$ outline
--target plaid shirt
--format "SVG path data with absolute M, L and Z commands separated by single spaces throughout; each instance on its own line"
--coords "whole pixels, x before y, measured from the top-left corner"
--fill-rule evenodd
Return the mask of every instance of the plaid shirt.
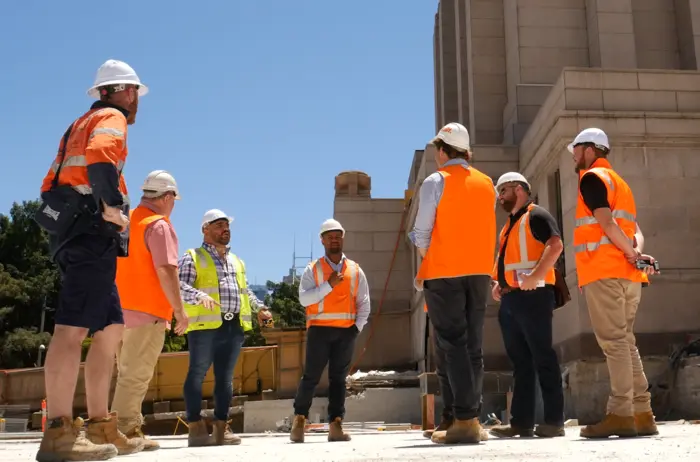
M 206 250 L 214 260 L 219 281 L 219 293 L 222 313 L 240 313 L 240 290 L 236 278 L 234 261 L 229 247 L 227 247 L 227 254 L 225 259 L 220 258 L 215 248 L 209 244 L 203 243 L 202 248 Z M 178 265 L 181 293 L 185 303 L 196 305 L 200 303 L 200 297 L 206 294 L 193 286 L 197 276 L 195 264 L 190 254 L 186 252 L 180 259 Z M 255 311 L 264 305 L 251 290 L 246 279 L 246 284 L 252 310 Z

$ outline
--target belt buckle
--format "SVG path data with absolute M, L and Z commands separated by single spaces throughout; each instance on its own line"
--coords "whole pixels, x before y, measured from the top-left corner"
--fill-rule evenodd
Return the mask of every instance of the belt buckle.
M 234 313 L 228 312 L 224 314 L 224 320 L 229 321 L 233 319 L 234 317 Z

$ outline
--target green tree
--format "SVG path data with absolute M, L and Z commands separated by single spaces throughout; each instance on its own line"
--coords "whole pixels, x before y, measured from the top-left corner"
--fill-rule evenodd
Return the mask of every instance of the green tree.
M 306 322 L 305 313 L 305 309 L 300 303 L 298 297 L 298 283 L 288 284 L 283 282 L 277 283 L 271 281 L 267 281 L 267 288 L 272 292 L 265 297 L 265 305 L 270 309 L 275 323 L 275 327 L 281 328 L 304 327 Z M 246 334 L 246 338 L 244 346 L 263 346 L 266 344 L 256 316 L 253 316 L 253 329 Z
M 60 278 L 56 267 L 50 258 L 47 234 L 34 222 L 33 217 L 39 206 L 39 201 L 26 201 L 21 204 L 13 203 L 9 215 L 0 214 L 0 341 L 3 350 L 0 356 L 0 368 L 32 367 L 36 361 L 39 345 L 50 343 L 50 335 L 45 333 L 53 330 L 53 317 L 50 311 L 46 313 L 44 333 L 39 332 L 42 310 L 45 305 L 55 306 Z

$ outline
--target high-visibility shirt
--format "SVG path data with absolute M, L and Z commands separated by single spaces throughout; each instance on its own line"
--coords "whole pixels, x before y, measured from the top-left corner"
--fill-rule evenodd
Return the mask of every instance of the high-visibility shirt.
M 355 324 L 356 316 L 356 301 L 359 284 L 359 265 L 353 261 L 345 258 L 342 270 L 343 278 L 332 290 L 329 294 L 318 303 L 307 306 L 306 310 L 307 328 L 311 326 L 325 326 L 346 328 Z M 326 282 L 334 271 L 324 257 L 312 262 L 314 278 L 317 287 Z
M 212 257 L 205 249 L 200 247 L 196 249 L 190 249 L 186 252 L 191 256 L 196 269 L 196 278 L 193 287 L 213 298 L 216 302 L 220 303 L 219 280 L 216 265 Z M 196 305 L 185 303 L 184 307 L 188 318 L 189 324 L 187 331 L 216 329 L 222 325 L 222 317 L 220 305 L 215 305 L 213 310 L 209 310 L 201 304 Z M 237 283 L 239 288 L 238 295 L 240 299 L 240 324 L 245 332 L 253 329 L 252 323 L 251 306 L 247 289 L 247 281 L 244 264 L 235 254 L 231 253 Z
M 130 227 L 129 256 L 117 259 L 117 267 L 116 282 L 122 307 L 129 310 L 143 312 L 170 321 L 173 316 L 173 309 L 165 294 L 153 263 L 152 255 L 147 246 L 145 239 L 145 232 L 149 225 L 159 220 L 170 222 L 166 216 L 158 214 L 146 207 L 141 205 L 130 212 Z
M 417 274 L 417 279 L 425 280 L 475 275 L 490 275 L 493 267 L 496 242 L 496 217 L 495 210 L 496 192 L 491 178 L 473 167 L 465 168 L 463 164 L 444 166 L 438 170 L 444 181 L 443 193 L 437 206 L 430 244 Z
M 65 156 L 59 173 L 58 184 L 70 186 L 81 195 L 93 194 L 87 167 L 94 164 L 112 164 L 116 170 L 120 174 L 124 166 L 128 155 L 127 142 L 127 121 L 125 115 L 119 110 L 115 108 L 98 106 L 91 109 L 82 116 L 76 120 L 66 143 Z M 54 178 L 59 169 L 61 161 L 61 151 L 64 147 L 62 141 L 55 159 L 42 183 L 41 192 L 45 192 L 51 189 Z M 118 188 L 123 197 L 124 203 L 129 204 L 127 187 L 124 178 L 120 175 Z
M 601 279 L 616 278 L 625 279 L 635 282 L 648 282 L 648 276 L 627 261 L 624 254 L 607 236 L 595 218 L 592 212 L 586 205 L 579 190 L 575 218 L 574 241 L 574 249 L 579 288 Z M 636 206 L 632 191 L 628 185 L 612 168 L 611 164 L 605 158 L 599 158 L 592 165 L 590 169 L 580 171 L 580 180 L 586 175 L 595 175 L 603 181 L 607 190 L 607 197 L 613 218 L 628 239 L 633 245 L 636 228 Z
M 519 287 L 518 276 L 519 272 L 524 271 L 528 273 L 535 267 L 541 258 L 546 245 L 535 238 L 530 227 L 530 212 L 538 205 L 530 204 L 525 213 L 511 226 L 509 222 L 501 229 L 500 238 L 499 255 L 503 250 L 503 246 L 506 245 L 504 256 L 504 275 L 508 286 L 515 288 Z M 555 272 L 553 267 L 546 272 L 544 280 L 546 284 L 555 285 Z M 492 271 L 492 279 L 498 281 L 497 261 Z M 506 236 L 509 227 L 511 230 L 506 244 Z

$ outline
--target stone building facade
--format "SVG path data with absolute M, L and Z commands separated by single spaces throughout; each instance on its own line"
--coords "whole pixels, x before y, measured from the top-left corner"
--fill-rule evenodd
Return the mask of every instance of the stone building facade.
M 700 92 L 700 0 L 440 0 L 435 20 L 434 43 L 435 89 L 435 130 L 454 120 L 466 125 L 472 136 L 475 166 L 495 179 L 505 171 L 518 170 L 530 179 L 538 203 L 550 210 L 562 226 L 565 251 L 563 265 L 573 300 L 554 314 L 555 346 L 567 373 L 568 413 L 584 420 L 597 418 L 607 391 L 607 373 L 590 324 L 584 297 L 577 288 L 572 242 L 578 178 L 566 146 L 580 130 L 594 126 L 606 131 L 612 143 L 611 163 L 632 187 L 637 202 L 639 223 L 646 239 L 645 251 L 657 257 L 663 270 L 645 290 L 636 323 L 638 345 L 647 362 L 649 379 L 655 383 L 670 352 L 700 330 Z M 436 169 L 431 145 L 415 152 L 403 199 L 371 199 L 370 177 L 361 172 L 343 172 L 336 179 L 335 217 L 347 227 L 346 254 L 359 262 L 368 273 L 374 309 L 378 308 L 397 240 L 400 236 L 380 318 L 373 317 L 374 332 L 359 367 L 431 366 L 422 296 L 412 289 L 412 278 L 421 259 L 407 238 L 417 211 L 417 193 L 423 179 Z M 509 370 L 497 322 L 498 305 L 492 301 L 487 310 L 484 351 L 487 370 Z M 675 404 L 694 415 L 700 415 L 700 368 L 685 368 L 676 383 Z M 505 221 L 505 213 L 498 211 L 499 229 Z

